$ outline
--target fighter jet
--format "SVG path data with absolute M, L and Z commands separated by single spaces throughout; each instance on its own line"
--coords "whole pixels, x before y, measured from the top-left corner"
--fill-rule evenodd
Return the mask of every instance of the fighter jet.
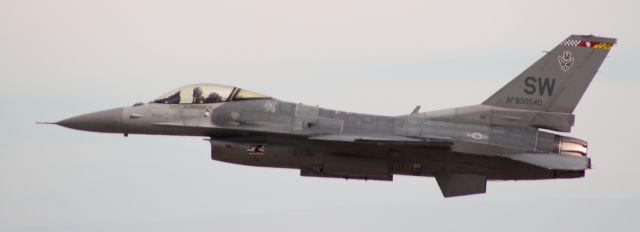
M 210 142 L 212 160 L 252 166 L 299 169 L 301 176 L 393 181 L 394 175 L 434 177 L 444 197 L 485 193 L 487 180 L 534 180 L 585 177 L 585 171 L 591 167 L 586 141 L 553 132 L 569 132 L 574 124 L 574 109 L 617 39 L 591 35 L 571 35 L 495 93 L 481 104 L 427 112 L 419 112 L 419 105 L 409 114 L 394 117 L 338 111 L 305 104 L 289 102 L 243 88 L 216 84 L 198 84 L 188 85 L 169 92 L 152 101 L 77 116 L 53 123 L 68 128 L 96 132 L 128 134 L 199 136 Z

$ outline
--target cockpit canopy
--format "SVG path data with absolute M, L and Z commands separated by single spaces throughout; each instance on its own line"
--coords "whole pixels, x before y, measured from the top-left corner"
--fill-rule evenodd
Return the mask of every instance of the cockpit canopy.
M 179 88 L 161 96 L 151 103 L 172 104 L 199 104 L 246 100 L 259 99 L 271 99 L 271 97 L 263 94 L 258 93 L 248 90 L 230 86 L 215 84 L 193 84 Z

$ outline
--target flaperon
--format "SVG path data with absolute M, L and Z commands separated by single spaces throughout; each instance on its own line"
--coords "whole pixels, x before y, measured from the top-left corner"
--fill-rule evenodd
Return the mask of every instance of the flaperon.
M 74 129 L 109 133 L 202 136 L 210 140 L 212 160 L 255 166 L 299 169 L 302 176 L 328 177 L 373 180 L 392 180 L 394 175 L 410 175 L 435 177 L 444 197 L 485 193 L 487 180 L 528 180 L 583 177 L 590 166 L 586 141 L 550 132 L 569 132 L 574 122 L 574 110 L 616 39 L 587 35 L 571 35 L 481 104 L 429 112 L 420 112 L 418 107 L 410 114 L 394 117 L 345 112 L 283 101 L 260 93 L 237 87 L 213 84 L 193 84 L 174 90 L 146 104 L 139 104 L 86 114 L 59 121 L 54 124 Z

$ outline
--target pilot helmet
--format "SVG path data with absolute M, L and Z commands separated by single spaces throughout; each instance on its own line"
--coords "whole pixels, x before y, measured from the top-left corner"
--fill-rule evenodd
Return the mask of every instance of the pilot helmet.
M 193 97 L 197 97 L 202 96 L 203 92 L 202 88 L 201 87 L 197 87 L 193 89 Z

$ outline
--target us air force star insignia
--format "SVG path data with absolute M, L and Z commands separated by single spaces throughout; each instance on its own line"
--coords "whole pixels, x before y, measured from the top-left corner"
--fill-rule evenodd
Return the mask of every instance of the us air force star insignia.
M 569 51 L 565 51 L 561 54 L 563 55 L 558 56 L 558 59 L 560 66 L 561 69 L 566 72 L 566 71 L 570 70 L 570 69 L 573 64 L 575 60 L 575 59 Z

